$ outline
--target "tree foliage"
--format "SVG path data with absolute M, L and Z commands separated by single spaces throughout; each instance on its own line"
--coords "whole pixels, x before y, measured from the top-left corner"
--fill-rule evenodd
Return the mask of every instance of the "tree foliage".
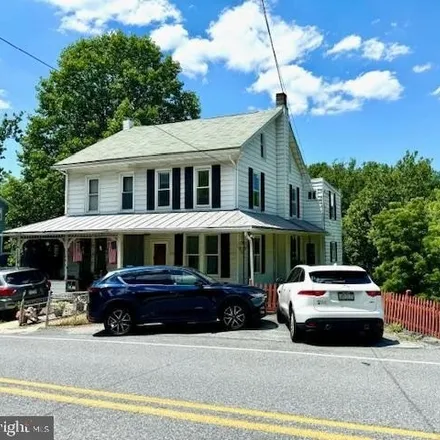
M 79 40 L 66 48 L 60 55 L 58 70 L 51 72 L 48 78 L 42 80 L 37 88 L 38 104 L 35 113 L 30 116 L 27 126 L 19 139 L 21 146 L 19 161 L 22 167 L 22 178 L 9 177 L 2 189 L 2 195 L 14 202 L 8 214 L 8 225 L 15 226 L 30 223 L 62 215 L 64 211 L 63 176 L 51 168 L 54 163 L 120 130 L 124 119 L 129 117 L 138 125 L 145 125 L 179 121 L 199 117 L 200 109 L 198 98 L 193 92 L 185 91 L 179 78 L 180 66 L 169 57 L 165 57 L 149 37 L 128 36 L 119 31 L 92 38 Z M 13 125 L 5 118 L 2 125 L 7 135 L 15 134 Z M 2 138 L 0 130 L 0 147 Z

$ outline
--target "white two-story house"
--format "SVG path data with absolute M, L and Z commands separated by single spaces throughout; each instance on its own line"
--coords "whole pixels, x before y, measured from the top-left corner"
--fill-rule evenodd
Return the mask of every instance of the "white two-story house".
M 269 283 L 284 276 L 298 263 L 317 264 L 342 263 L 341 212 L 341 197 L 339 191 L 324 180 L 310 178 L 289 121 L 285 94 L 278 94 L 275 109 L 251 113 L 151 126 L 135 126 L 127 120 L 119 133 L 102 140 L 56 164 L 55 168 L 65 175 L 65 216 L 7 231 L 6 235 L 18 239 L 22 250 L 32 240 L 58 240 L 63 262 L 60 266 L 60 278 L 90 278 L 119 267 L 134 265 L 184 265 L 193 267 L 223 281 Z

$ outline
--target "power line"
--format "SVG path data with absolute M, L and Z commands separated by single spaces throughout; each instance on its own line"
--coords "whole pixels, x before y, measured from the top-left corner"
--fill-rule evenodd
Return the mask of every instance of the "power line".
M 282 76 L 280 66 L 278 60 L 277 54 L 275 48 L 271 30 L 269 22 L 268 15 L 265 3 L 265 0 L 261 0 L 262 9 L 266 25 L 271 47 L 274 59 L 279 81 L 281 87 L 281 91 L 285 94 L 285 85 Z M 301 144 L 299 133 L 294 120 L 292 111 L 290 109 L 289 102 L 286 103 L 290 118 L 292 122 L 297 140 L 297 144 L 300 151 L 303 157 L 305 158 L 305 156 L 300 144 Z
M 0 40 L 17 50 L 21 52 L 47 67 L 52 70 L 57 71 L 59 70 L 39 58 L 38 57 L 19 47 L 14 44 L 6 39 L 0 36 Z

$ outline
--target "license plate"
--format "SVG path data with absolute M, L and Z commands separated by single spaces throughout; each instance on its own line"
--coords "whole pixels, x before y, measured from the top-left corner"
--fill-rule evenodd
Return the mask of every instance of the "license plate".
M 38 289 L 29 289 L 28 292 L 29 295 L 36 295 L 38 293 Z
M 338 292 L 338 297 L 339 301 L 354 301 L 354 292 Z

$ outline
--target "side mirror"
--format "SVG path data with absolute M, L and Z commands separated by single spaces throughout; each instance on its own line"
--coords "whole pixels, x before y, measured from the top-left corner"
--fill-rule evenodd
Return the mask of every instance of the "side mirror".
M 202 289 L 204 285 L 202 281 L 196 281 L 194 285 L 199 288 Z
M 276 283 L 279 284 L 281 284 L 285 282 L 284 278 L 280 277 L 276 279 Z

